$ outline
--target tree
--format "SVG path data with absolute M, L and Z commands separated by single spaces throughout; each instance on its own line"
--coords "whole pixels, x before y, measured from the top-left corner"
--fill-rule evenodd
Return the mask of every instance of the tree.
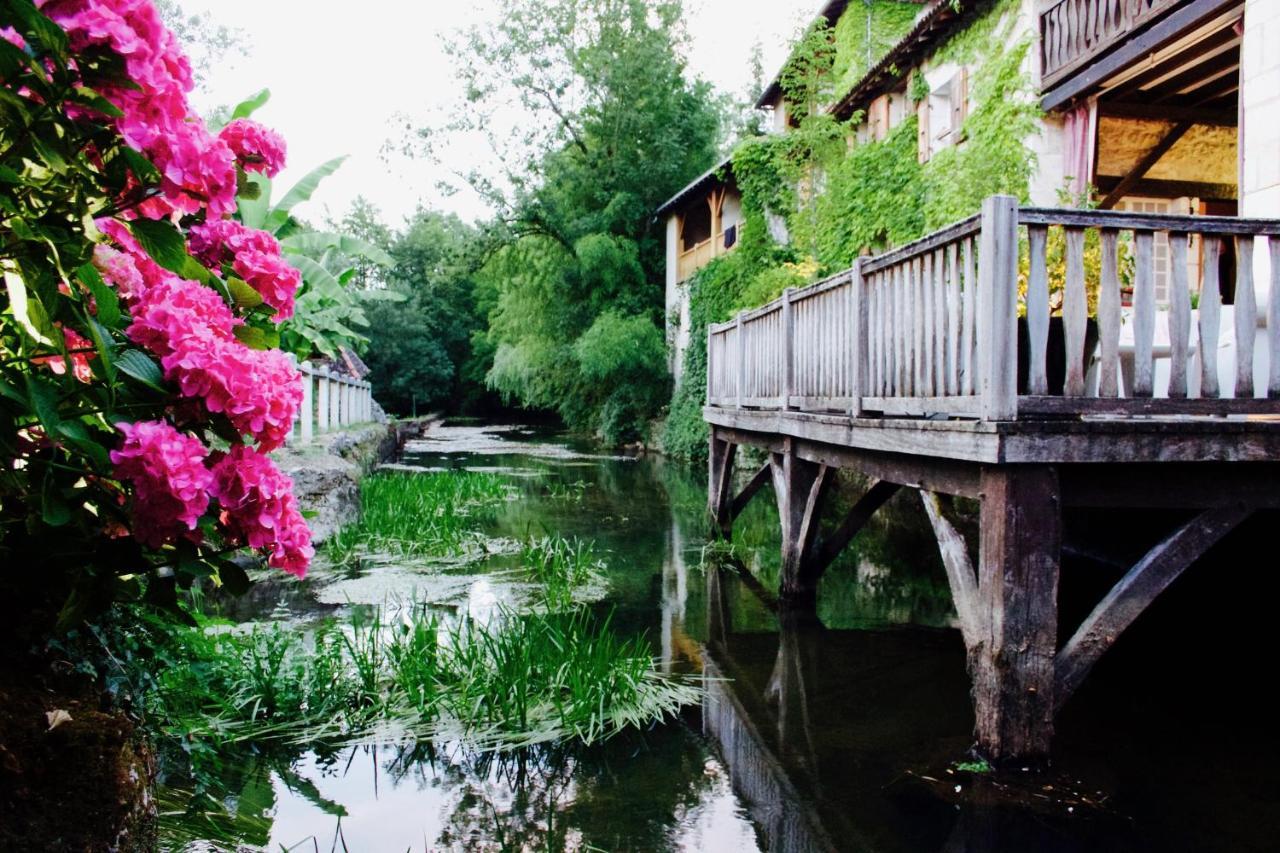
M 406 415 L 415 409 L 442 408 L 453 411 L 466 410 L 485 403 L 484 375 L 489 366 L 475 350 L 474 340 L 482 340 L 490 301 L 487 285 L 476 279 L 483 243 L 480 233 L 453 216 L 422 209 L 410 220 L 405 233 L 388 237 L 388 247 L 395 264 L 390 268 L 388 289 L 402 296 L 404 302 L 372 304 L 367 311 L 370 323 L 365 357 L 376 397 L 389 410 Z M 345 227 L 360 226 L 369 237 L 382 228 L 373 209 L 358 200 L 343 221 Z
M 494 148 L 498 179 L 478 170 L 461 176 L 493 204 L 498 218 L 489 234 L 493 249 L 478 278 L 491 284 L 497 296 L 486 338 L 495 355 L 486 382 L 506 397 L 529 406 L 555 409 L 571 427 L 598 432 L 613 442 L 641 438 L 666 393 L 666 369 L 649 358 L 654 342 L 662 346 L 664 230 L 652 217 L 655 208 L 715 161 L 724 123 L 721 105 L 705 82 L 689 79 L 679 53 L 685 42 L 681 3 L 668 0 L 503 0 L 496 23 L 464 32 L 451 46 L 470 99 L 446 131 L 483 135 Z M 627 363 L 625 385 L 610 381 L 584 362 L 577 342 L 609 313 L 609 334 L 599 333 L 599 341 L 620 347 L 608 360 Z M 511 100 L 521 105 L 529 116 L 508 133 L 496 131 Z M 443 131 L 422 134 L 428 154 Z

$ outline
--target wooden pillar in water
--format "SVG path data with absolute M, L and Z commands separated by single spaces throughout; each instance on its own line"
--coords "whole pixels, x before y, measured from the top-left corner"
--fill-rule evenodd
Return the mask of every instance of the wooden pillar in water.
M 993 762 L 1018 761 L 1036 762 L 1048 758 L 1053 731 L 1054 701 L 1054 669 L 1057 638 L 1057 605 L 1061 544 L 1061 510 L 1057 470 L 1046 466 L 1002 466 L 984 469 L 981 479 L 981 506 L 978 587 L 977 641 L 969 650 L 969 666 L 973 682 L 976 739 L 979 750 Z
M 733 502 L 732 481 L 737 445 L 721 437 L 713 430 L 710 438 L 709 459 L 708 507 L 712 522 L 712 535 L 726 539 L 730 539 L 733 517 L 732 506 Z
M 813 570 L 814 556 L 822 501 L 832 479 L 829 466 L 797 457 L 788 440 L 784 452 L 771 454 L 771 468 L 781 524 L 782 542 L 782 572 L 779 597 L 792 603 L 812 603 L 815 599 L 820 573 Z

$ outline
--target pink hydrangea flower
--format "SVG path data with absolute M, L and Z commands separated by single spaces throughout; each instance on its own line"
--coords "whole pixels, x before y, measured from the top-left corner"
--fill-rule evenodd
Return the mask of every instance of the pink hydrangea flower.
M 26 49 L 26 43 L 24 38 L 11 26 L 7 27 L 0 27 L 0 38 L 8 42 L 18 48 L 24 50 Z
M 197 438 L 180 432 L 164 421 L 148 421 L 131 424 L 118 424 L 124 438 L 119 448 L 109 453 L 117 479 L 128 481 L 133 485 L 133 536 L 152 549 L 173 543 L 179 536 L 193 532 L 209 504 L 209 489 L 215 479 L 204 463 L 209 451 Z
M 259 172 L 273 179 L 286 164 L 286 142 L 279 133 L 249 119 L 235 119 L 220 131 L 219 136 L 231 149 L 241 167 L 250 172 Z
M 58 355 L 33 358 L 32 363 L 46 365 L 55 375 L 64 375 L 67 371 L 68 362 L 70 362 L 73 376 L 82 383 L 91 383 L 93 376 L 89 359 L 96 358 L 95 345 L 89 340 L 70 328 L 63 326 L 61 328 L 69 356 L 65 357 Z
M 174 210 L 193 214 L 204 206 L 216 217 L 234 211 L 236 186 L 234 154 L 225 142 L 211 135 L 190 107 L 186 96 L 193 86 L 190 66 L 173 35 L 164 25 L 152 4 L 146 0 L 38 0 L 37 7 L 66 31 L 73 51 L 102 46 L 122 56 L 133 86 L 100 86 L 101 93 L 123 113 L 114 122 L 127 143 L 147 156 L 161 172 L 163 198 Z
M 272 235 L 264 231 L 247 227 L 232 220 L 214 220 L 192 228 L 189 242 L 192 253 L 212 270 L 221 272 L 223 264 L 230 264 L 234 272 L 261 295 L 266 304 L 276 309 L 274 320 L 279 323 L 293 316 L 295 295 L 301 283 L 301 273 L 283 258 L 279 244 Z
M 279 471 L 269 457 L 247 446 L 239 445 L 216 461 L 212 468 L 214 481 L 212 491 L 221 508 L 221 519 L 232 541 L 268 551 L 268 564 L 302 578 L 314 554 L 310 532 L 294 498 L 291 479 Z

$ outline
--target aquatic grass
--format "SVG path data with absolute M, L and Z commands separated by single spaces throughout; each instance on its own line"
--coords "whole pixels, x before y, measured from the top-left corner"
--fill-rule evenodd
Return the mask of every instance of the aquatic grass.
M 498 509 L 515 496 L 517 489 L 508 479 L 494 473 L 463 471 L 417 473 L 385 472 L 370 476 L 361 482 L 361 517 L 359 522 L 336 533 L 326 544 L 326 555 L 335 566 L 347 566 L 356 564 L 363 554 L 376 553 L 407 557 L 438 557 L 461 556 L 483 545 L 482 527 L 495 517 Z
M 559 536 L 545 536 L 527 541 L 520 554 L 522 570 L 530 580 L 540 584 L 545 602 L 550 609 L 562 610 L 572 607 L 574 592 L 589 584 L 603 580 L 605 562 L 597 556 L 593 544 L 584 540 Z

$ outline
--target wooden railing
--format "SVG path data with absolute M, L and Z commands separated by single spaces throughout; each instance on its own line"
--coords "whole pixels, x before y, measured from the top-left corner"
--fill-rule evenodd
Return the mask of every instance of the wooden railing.
M 715 258 L 733 250 L 737 245 L 724 248 L 725 230 L 720 230 L 712 237 L 697 243 L 679 254 L 677 261 L 677 269 L 678 281 L 684 282 L 696 272 L 707 265 Z
M 881 256 L 860 258 L 850 271 L 802 289 L 708 329 L 708 406 L 891 415 L 972 417 L 1007 421 L 1023 416 L 1135 415 L 1280 414 L 1280 221 L 1019 207 L 1015 198 L 989 197 L 981 214 Z M 1052 350 L 1049 255 L 1050 234 L 1062 244 L 1061 293 L 1061 336 Z M 1236 255 L 1233 324 L 1223 324 L 1218 262 L 1228 240 Z M 1166 315 L 1155 304 L 1155 235 L 1164 234 L 1169 246 L 1169 307 Z M 1265 336 L 1258 343 L 1260 310 L 1253 272 L 1255 244 L 1271 256 Z M 1218 364 L 1225 329 L 1234 327 L 1233 364 Z M 1086 248 L 1089 231 L 1097 232 L 1097 270 L 1086 269 Z M 1121 280 L 1132 269 L 1132 312 L 1121 307 Z M 1191 268 L 1202 269 L 1198 312 L 1192 310 Z M 1269 360 L 1266 381 L 1255 381 L 1255 348 Z M 1023 351 L 1025 382 L 1019 389 L 1019 323 L 1025 323 Z M 1158 347 L 1157 319 L 1168 325 L 1167 346 Z M 1168 352 L 1167 372 L 1155 370 L 1161 347 Z M 1092 312 L 1098 344 L 1088 348 Z M 1121 328 L 1131 323 L 1132 342 L 1123 343 Z M 1020 296 L 1020 247 L 1026 293 Z M 1199 246 L 1200 258 L 1191 259 L 1189 246 Z M 1050 375 L 1054 362 L 1063 369 L 1056 379 Z
M 1129 33 L 1153 20 L 1186 0 L 1060 0 L 1049 4 L 1040 16 L 1040 26 L 1042 57 L 1042 88 L 1048 88 L 1104 51 Z

